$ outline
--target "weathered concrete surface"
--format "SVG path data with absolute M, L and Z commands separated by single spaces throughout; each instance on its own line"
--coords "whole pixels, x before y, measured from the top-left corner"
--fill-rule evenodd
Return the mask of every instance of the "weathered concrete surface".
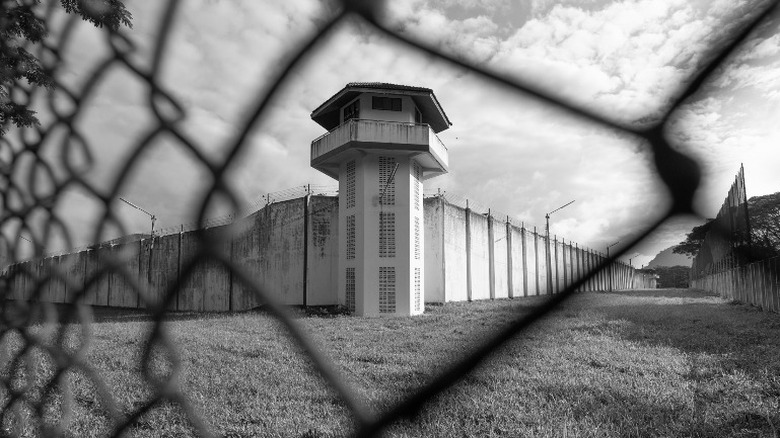
M 37 287 L 37 280 L 39 276 L 38 264 L 33 261 L 28 261 L 22 263 L 16 264 L 9 267 L 9 276 L 13 289 L 13 295 L 16 300 L 37 300 L 38 298 L 33 295 Z
M 157 307 L 163 302 L 166 292 L 171 285 L 179 277 L 179 234 L 155 237 L 153 245 L 151 239 L 143 239 L 139 245 L 140 256 L 139 261 L 138 280 L 141 287 L 141 298 L 138 303 L 139 307 Z M 176 300 L 172 300 L 169 309 L 177 310 Z M 177 309 L 180 310 L 208 310 L 199 306 L 197 309 Z M 179 290 L 180 298 L 183 291 Z
M 441 198 L 429 198 L 424 200 L 424 252 L 425 258 L 424 262 L 425 278 L 425 302 L 445 303 L 445 265 L 446 261 L 444 255 L 444 204 Z
M 207 246 L 225 256 L 230 253 L 230 238 L 227 230 L 223 227 L 216 227 L 212 229 L 182 233 L 180 249 L 181 268 L 178 274 L 182 285 L 178 292 L 177 309 L 185 311 L 226 311 L 230 309 L 231 274 L 224 264 L 203 249 L 207 247 L 204 242 L 215 242 Z M 165 262 L 161 260 L 159 270 L 159 282 L 171 281 L 172 268 L 166 271 Z M 194 262 L 194 268 L 187 272 L 186 267 Z M 162 298 L 158 291 L 157 298 Z
M 256 213 L 248 218 L 242 220 L 235 224 L 235 233 L 232 239 L 231 254 L 231 260 L 241 269 L 249 275 L 253 277 L 257 276 L 258 267 L 259 263 L 257 231 L 255 226 L 256 220 Z M 250 288 L 242 282 L 238 276 L 233 276 L 232 283 L 232 289 L 231 306 L 234 311 L 241 311 L 251 309 L 257 307 L 260 302 Z
M 547 265 L 546 240 L 545 236 L 541 235 L 534 231 L 533 235 L 536 242 L 535 248 L 535 253 L 537 270 L 536 274 L 537 280 L 537 295 L 544 295 L 548 294 L 547 269 Z
M 564 253 L 563 242 L 557 238 L 554 242 L 554 259 L 553 263 L 555 267 L 554 275 L 553 280 L 554 288 L 554 292 L 557 293 L 561 292 L 565 288 L 564 281 Z
M 83 302 L 84 287 L 85 261 L 86 260 L 84 252 L 63 255 L 60 259 L 60 263 L 61 269 L 65 272 L 67 280 L 66 291 L 66 298 L 68 302 L 74 302 L 79 301 Z
M 264 294 L 283 304 L 292 305 L 302 305 L 304 286 L 303 282 L 304 260 L 303 256 L 304 240 L 304 202 L 301 198 L 273 204 L 258 212 L 256 218 L 257 239 L 258 257 L 257 273 Z
M 113 307 L 125 307 L 130 308 L 138 306 L 138 297 L 140 285 L 146 283 L 140 281 L 139 276 L 140 246 L 141 242 L 130 242 L 123 244 L 114 246 L 107 249 L 109 255 L 117 265 L 117 269 L 113 269 L 109 277 L 109 281 L 110 287 L 108 299 L 109 305 Z
M 467 290 L 466 232 L 465 219 L 465 210 L 455 206 L 445 203 L 443 208 L 444 214 L 444 225 L 445 283 L 445 301 L 464 301 L 468 299 Z
M 307 228 L 308 237 L 307 242 L 307 273 L 306 277 L 307 305 L 331 305 L 338 302 L 337 288 L 338 258 L 338 198 L 323 196 L 311 196 L 309 202 Z
M 489 218 L 492 230 L 493 260 L 493 294 L 492 298 L 509 298 L 507 263 L 508 254 L 507 243 L 508 245 L 506 222 L 495 218 Z
M 101 261 L 101 249 L 91 249 L 83 252 L 85 267 L 85 275 L 84 273 L 86 294 L 85 293 L 83 304 L 91 305 L 108 306 L 109 273 Z
M 78 300 L 86 304 L 121 307 L 139 307 L 139 292 L 150 303 L 159 303 L 190 260 L 199 256 L 196 269 L 183 281 L 180 289 L 169 303 L 169 309 L 185 311 L 239 311 L 259 306 L 267 297 L 287 305 L 332 305 L 338 303 L 338 200 L 332 197 L 313 196 L 273 204 L 229 226 L 156 238 L 151 252 L 149 239 L 115 246 L 106 246 L 78 253 L 15 264 L 7 268 L 15 299 L 66 302 Z M 534 231 L 510 225 L 508 235 L 506 223 L 498 219 L 467 211 L 439 197 L 424 200 L 424 295 L 427 302 L 464 301 L 470 299 L 483 299 L 542 294 L 547 292 L 545 238 Z M 595 267 L 603 257 L 599 254 L 558 241 L 552 249 L 555 291 L 560 291 L 574 280 Z M 612 268 L 612 286 L 615 290 L 649 285 L 625 264 L 615 264 Z M 262 287 L 263 297 L 256 296 L 219 258 L 237 265 Z M 582 290 L 604 290 L 610 285 L 605 271 L 583 285 Z M 203 257 L 201 238 L 214 243 L 220 257 Z M 106 269 L 106 263 L 112 263 L 118 269 Z M 39 295 L 32 295 L 40 283 Z M 137 282 L 138 290 L 134 289 L 131 279 Z
M 49 292 L 53 303 L 66 303 L 66 274 L 62 268 L 62 257 L 58 256 L 52 259 L 51 263 L 51 272 L 50 270 L 51 278 L 49 284 Z
M 512 247 L 512 274 L 513 296 L 518 297 L 526 296 L 528 293 L 528 262 L 526 249 L 527 243 L 526 229 L 512 225 L 510 228 Z
M 471 262 L 471 299 L 478 300 L 490 298 L 489 246 L 488 225 L 487 217 L 481 214 L 469 210 L 471 233 L 471 246 L 470 250 Z

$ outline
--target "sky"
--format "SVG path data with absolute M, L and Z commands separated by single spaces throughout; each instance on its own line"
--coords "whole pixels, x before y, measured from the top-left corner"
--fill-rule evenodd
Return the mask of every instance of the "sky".
M 627 242 L 660 216 L 670 204 L 669 194 L 655 173 L 651 150 L 629 133 L 593 123 L 493 81 L 476 72 L 430 56 L 389 37 L 354 16 L 340 23 L 287 79 L 229 169 L 229 187 L 249 206 L 268 193 L 306 184 L 333 185 L 337 182 L 309 167 L 311 141 L 326 131 L 309 118 L 312 110 L 350 82 L 386 82 L 431 88 L 454 125 L 438 135 L 449 150 L 450 173 L 425 182 L 426 193 L 440 189 L 453 196 L 464 197 L 543 230 L 546 213 L 574 199 L 575 203 L 551 215 L 551 233 L 603 253 L 610 243 Z M 767 1 L 705 0 L 567 1 L 397 0 L 386 3 L 381 19 L 395 31 L 449 53 L 471 65 L 535 85 L 556 98 L 596 112 L 623 126 L 640 126 L 663 115 L 679 92 L 744 22 L 766 7 Z M 162 64 L 160 84 L 182 107 L 186 116 L 178 125 L 208 160 L 221 163 L 240 127 L 294 48 L 314 33 L 333 12 L 333 3 L 314 0 L 273 0 L 263 1 L 189 0 L 180 2 Z M 704 85 L 701 90 L 673 113 L 665 129 L 673 146 L 699 160 L 704 178 L 696 198 L 696 210 L 704 217 L 715 216 L 740 166 L 744 162 L 748 197 L 780 191 L 780 131 L 775 127 L 780 115 L 780 16 L 776 11 Z M 92 164 L 80 159 L 81 176 L 103 191 L 112 187 L 136 144 L 153 127 L 146 82 L 116 62 L 95 88 L 78 123 L 92 152 Z M 170 135 L 157 136 L 135 162 L 119 194 L 156 215 L 158 229 L 191 222 L 211 176 L 189 148 Z M 69 87 L 80 90 L 91 70 L 110 54 L 104 35 L 87 23 L 79 23 L 66 52 L 61 79 Z M 72 242 L 52 241 L 49 251 L 92 242 L 102 203 L 94 195 L 74 187 L 59 203 L 55 212 L 67 222 Z M 163 2 L 127 0 L 134 27 L 124 31 L 136 48 L 130 63 L 145 71 L 151 63 Z M 635 266 L 646 264 L 660 251 L 683 240 L 700 219 L 689 217 L 671 219 L 658 232 L 625 254 Z M 108 231 L 99 238 L 110 238 L 122 233 L 149 232 L 149 217 L 116 199 L 111 205 L 123 228 Z M 39 108 L 42 122 L 48 120 L 45 107 Z M 209 215 L 227 213 L 216 206 Z M 54 25 L 52 39 L 61 31 Z

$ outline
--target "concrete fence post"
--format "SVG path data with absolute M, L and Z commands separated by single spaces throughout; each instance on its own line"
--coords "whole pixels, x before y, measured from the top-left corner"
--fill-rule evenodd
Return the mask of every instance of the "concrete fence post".
M 561 273 L 559 271 L 559 254 L 557 236 L 556 234 L 553 238 L 553 248 L 554 252 L 553 256 L 554 260 L 552 262 L 555 269 L 551 271 L 554 273 L 554 277 L 552 293 L 558 293 L 560 290 L 560 277 Z
M 539 238 L 535 225 L 533 230 L 534 240 L 534 244 L 535 270 L 535 284 L 536 296 L 541 294 L 539 278 L 540 268 L 538 246 L 538 240 Z
M 564 289 L 568 287 L 568 281 L 569 275 L 567 265 L 567 261 L 568 255 L 566 247 L 565 239 L 562 237 L 562 253 L 563 281 L 563 285 Z
M 179 286 L 176 293 L 176 298 L 174 304 L 177 311 L 181 310 L 181 306 L 180 302 L 181 294 L 183 287 L 181 275 L 182 267 L 182 259 L 181 255 L 182 251 L 182 243 L 184 232 L 184 227 L 182 224 L 180 227 L 180 232 L 178 233 L 177 254 L 177 271 L 176 275 L 175 280 Z M 231 293 L 232 291 L 232 284 L 231 286 Z M 232 239 L 231 244 L 232 246 Z
M 302 301 L 304 309 L 308 307 L 308 270 L 309 266 L 308 253 L 309 231 L 309 215 L 310 193 L 310 189 L 308 185 L 306 195 L 302 198 L 303 202 L 303 258 L 302 281 Z
M 591 272 L 590 255 L 588 248 L 582 249 L 583 267 L 583 275 L 589 274 Z M 583 291 L 591 291 L 591 282 L 592 278 L 590 278 L 583 284 Z
M 495 286 L 496 277 L 495 266 L 495 253 L 494 228 L 493 219 L 489 208 L 487 219 L 488 243 L 488 249 L 489 291 L 489 296 L 491 300 L 494 300 L 496 295 Z
M 579 264 L 580 263 L 579 258 L 579 248 L 577 243 L 575 243 L 574 247 L 571 248 L 572 252 L 572 283 L 578 280 L 581 276 L 581 270 Z M 577 289 L 578 291 L 582 288 L 578 287 Z
M 513 267 L 513 258 L 512 253 L 513 247 L 512 230 L 510 220 L 508 215 L 506 218 L 506 224 L 507 256 L 507 278 L 508 298 L 514 298 L 514 290 Z
M 443 196 L 439 195 L 438 199 L 441 215 L 440 213 L 441 221 L 441 250 L 442 264 L 441 268 L 442 276 L 442 302 L 446 304 L 448 291 L 447 287 L 446 274 L 447 274 L 446 267 L 447 262 L 446 239 L 447 234 L 445 225 L 446 223 L 445 201 Z
M 138 261 L 138 273 L 137 277 L 139 286 L 141 286 L 141 290 L 137 291 L 136 298 L 136 308 L 140 308 L 140 297 L 143 287 L 144 282 L 141 278 L 142 273 L 143 257 L 143 240 L 142 238 L 139 242 Z
M 466 262 L 467 294 L 467 301 L 472 302 L 472 271 L 471 248 L 471 232 L 470 217 L 471 211 L 469 207 L 468 200 L 466 200 L 465 219 L 466 255 Z
M 527 253 L 528 249 L 527 242 L 527 231 L 524 226 L 524 223 L 521 223 L 521 227 L 520 231 L 521 237 L 521 257 L 523 277 L 523 296 L 526 297 L 529 295 L 528 274 Z

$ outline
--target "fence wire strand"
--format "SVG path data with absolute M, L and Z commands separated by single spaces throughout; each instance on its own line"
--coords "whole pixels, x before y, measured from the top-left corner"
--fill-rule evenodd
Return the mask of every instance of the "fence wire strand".
M 186 108 L 161 84 L 160 75 L 166 61 L 179 0 L 169 0 L 159 18 L 158 32 L 149 68 L 137 60 L 137 48 L 124 32 L 106 29 L 105 38 L 111 53 L 94 67 L 81 87 L 62 83 L 58 70 L 80 17 L 69 16 L 58 31 L 57 45 L 47 40 L 33 48 L 54 80 L 53 89 L 47 92 L 18 81 L 12 85 L 12 101 L 29 105 L 44 94 L 53 119 L 37 127 L 17 130 L 0 139 L 2 195 L 2 227 L 15 230 L 16 239 L 1 238 L 15 261 L 19 261 L 19 248 L 28 235 L 39 256 L 58 234 L 71 242 L 64 221 L 54 210 L 67 191 L 79 188 L 105 205 L 93 238 L 96 243 L 110 227 L 122 230 L 121 222 L 110 207 L 151 143 L 163 135 L 172 136 L 214 180 L 202 199 L 195 222 L 188 230 L 197 233 L 202 244 L 194 257 L 183 265 L 182 276 L 170 284 L 161 303 L 148 298 L 137 278 L 119 261 L 106 261 L 82 287 L 71 285 L 76 290 L 64 315 L 66 320 L 78 321 L 81 341 L 75 350 L 70 343 L 73 326 L 59 323 L 54 311 L 40 301 L 48 282 L 70 283 L 67 273 L 53 269 L 42 279 L 20 268 L 10 275 L 30 277 L 34 289 L 31 302 L 11 301 L 10 278 L 5 278 L 2 291 L 5 301 L 0 320 L 0 341 L 5 342 L 0 363 L 8 370 L 0 379 L 0 426 L 5 432 L 21 437 L 29 426 L 44 434 L 65 435 L 74 397 L 67 378 L 74 373 L 81 373 L 93 384 L 109 426 L 108 435 L 118 437 L 129 431 L 143 416 L 167 401 L 180 408 L 198 436 L 213 436 L 202 413 L 198 413 L 176 384 L 181 366 L 175 343 L 162 325 L 179 290 L 201 264 L 215 261 L 237 278 L 277 318 L 327 382 L 338 394 L 354 417 L 358 436 L 375 436 L 403 418 L 413 419 L 427 403 L 455 384 L 508 342 L 562 303 L 602 269 L 612 263 L 674 215 L 695 213 L 692 198 L 701 180 L 699 165 L 691 158 L 670 146 L 664 132 L 671 113 L 701 88 L 703 83 L 777 6 L 775 1 L 745 27 L 681 91 L 668 111 L 650 127 L 634 128 L 616 123 L 607 115 L 557 99 L 535 84 L 519 78 L 488 71 L 392 29 L 379 19 L 384 7 L 381 1 L 340 0 L 341 9 L 320 23 L 318 30 L 290 50 L 273 78 L 258 87 L 235 136 L 222 146 L 227 153 L 222 160 L 208 159 L 201 144 L 180 127 L 187 114 Z M 238 196 L 226 184 L 227 171 L 246 147 L 250 132 L 256 128 L 284 83 L 298 70 L 342 21 L 356 18 L 409 48 L 479 74 L 487 80 L 519 91 L 598 124 L 637 135 L 648 143 L 655 157 L 655 170 L 669 190 L 673 202 L 662 218 L 585 275 L 539 305 L 534 312 L 515 321 L 441 371 L 435 378 L 383 413 L 371 415 L 338 370 L 297 323 L 284 306 L 272 299 L 254 276 L 222 254 L 220 239 L 203 228 L 234 221 L 235 216 L 208 220 L 206 216 L 211 204 L 222 199 L 239 211 Z M 155 321 L 146 335 L 140 370 L 155 394 L 139 406 L 124 413 L 94 364 L 87 362 L 86 353 L 91 337 L 92 309 L 82 303 L 90 288 L 110 273 L 117 273 L 133 287 Z M 93 185 L 83 175 L 94 163 L 89 142 L 78 124 L 110 69 L 122 68 L 147 85 L 146 105 L 155 123 L 138 138 L 113 184 L 107 190 Z M 269 194 L 250 206 L 249 210 L 300 196 L 298 189 Z M 44 382 L 35 381 L 38 354 L 56 365 Z M 46 424 L 48 406 L 61 397 L 61 416 L 57 424 Z M 154 375 L 152 363 L 162 355 L 171 363 L 171 372 L 162 376 Z M 50 143 L 59 143 L 58 170 L 42 157 Z M 43 314 L 48 327 L 57 327 L 53 343 L 42 334 L 34 319 Z M 334 187 L 306 187 L 306 193 L 334 193 Z M 34 411 L 33 424 L 25 424 L 23 410 Z M 50 19 L 58 2 L 49 2 L 44 15 Z M 12 338 L 19 340 L 18 349 L 8 350 Z M 163 232 L 182 232 L 179 225 Z

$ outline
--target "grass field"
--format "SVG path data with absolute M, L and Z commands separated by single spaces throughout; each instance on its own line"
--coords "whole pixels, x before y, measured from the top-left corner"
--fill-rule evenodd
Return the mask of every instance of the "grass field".
M 385 436 L 667 437 L 777 437 L 780 426 L 780 315 L 761 312 L 747 306 L 724 303 L 716 297 L 693 291 L 660 290 L 617 293 L 584 293 L 576 296 L 551 316 L 509 344 L 479 370 L 436 399 L 413 421 L 395 425 Z M 259 312 L 228 315 L 208 315 L 165 323 L 176 343 L 182 368 L 176 384 L 216 435 L 228 437 L 275 436 L 312 438 L 346 435 L 353 429 L 348 411 L 270 316 Z M 541 298 L 432 305 L 422 317 L 396 318 L 321 317 L 300 313 L 298 319 L 372 410 L 378 412 L 403 397 L 467 349 L 479 344 L 489 332 L 529 311 Z M 152 387 L 140 377 L 139 349 L 152 323 L 109 316 L 92 325 L 92 338 L 87 354 L 125 413 L 143 404 L 161 385 Z M 69 426 L 73 436 L 103 436 L 108 434 L 103 405 L 83 372 L 69 373 L 75 397 Z M 189 436 L 193 433 L 184 414 L 175 403 L 164 403 L 142 417 L 134 426 L 130 436 Z M 50 359 L 37 352 L 39 380 L 49 376 Z M 3 347 L 15 352 L 22 343 L 11 335 L 2 339 Z M 164 375 L 171 367 L 160 357 L 152 368 Z M 50 396 L 53 412 L 62 399 Z M 2 372 L 7 379 L 9 366 L 4 357 Z M 31 398 L 40 397 L 33 387 Z

